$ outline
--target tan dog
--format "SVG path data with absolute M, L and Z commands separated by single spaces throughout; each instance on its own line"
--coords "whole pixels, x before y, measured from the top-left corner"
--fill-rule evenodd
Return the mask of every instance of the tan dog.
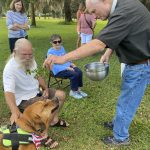
M 35 134 L 44 136 L 47 135 L 50 121 L 52 120 L 56 110 L 57 110 L 59 106 L 59 102 L 56 100 L 46 100 L 44 101 L 39 101 L 27 107 L 24 112 L 22 117 L 17 120 L 16 124 L 22 129 L 27 132 L 31 133 L 35 133 Z M 36 150 L 36 149 L 35 145 L 31 143 L 32 144 L 24 145 L 19 145 L 19 149 L 17 150 Z M 9 148 L 3 147 L 2 142 L 2 140 L 3 134 L 0 134 L 0 150 L 12 150 L 12 148 L 10 146 Z

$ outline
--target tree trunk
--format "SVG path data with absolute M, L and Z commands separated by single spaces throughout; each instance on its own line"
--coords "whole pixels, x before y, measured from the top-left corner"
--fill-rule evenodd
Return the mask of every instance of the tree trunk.
M 32 2 L 30 3 L 31 13 L 31 26 L 35 26 L 36 27 L 35 13 L 34 3 Z
M 71 10 L 70 6 L 71 0 L 64 0 L 64 8 L 65 18 L 65 22 L 71 22 L 72 20 L 71 14 Z

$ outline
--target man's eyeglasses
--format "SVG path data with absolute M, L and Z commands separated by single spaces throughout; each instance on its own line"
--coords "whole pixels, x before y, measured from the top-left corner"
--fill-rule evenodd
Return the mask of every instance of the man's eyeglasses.
M 60 45 L 61 41 L 62 40 L 57 40 L 59 41 L 53 41 L 54 45 L 55 44 L 59 43 Z

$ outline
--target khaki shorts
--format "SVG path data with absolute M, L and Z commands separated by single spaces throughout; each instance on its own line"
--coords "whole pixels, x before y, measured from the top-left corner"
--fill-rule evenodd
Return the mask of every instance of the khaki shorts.
M 22 101 L 18 107 L 21 112 L 23 112 L 25 108 L 34 103 L 38 101 L 40 101 L 46 99 L 55 99 L 55 95 L 56 91 L 55 89 L 49 88 L 49 94 L 48 98 L 43 97 L 42 94 L 42 93 L 37 95 L 37 96 L 28 100 L 22 100 Z

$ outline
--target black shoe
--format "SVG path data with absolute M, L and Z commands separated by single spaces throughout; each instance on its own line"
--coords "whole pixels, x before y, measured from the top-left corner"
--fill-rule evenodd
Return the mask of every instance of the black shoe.
M 104 127 L 109 129 L 113 130 L 113 123 L 111 122 L 104 122 Z
M 111 137 L 106 137 L 101 140 L 107 145 L 112 145 L 116 146 L 125 145 L 129 145 L 130 143 L 130 142 L 129 138 L 128 138 L 123 141 L 119 141 L 115 139 L 116 138 L 109 136 Z

